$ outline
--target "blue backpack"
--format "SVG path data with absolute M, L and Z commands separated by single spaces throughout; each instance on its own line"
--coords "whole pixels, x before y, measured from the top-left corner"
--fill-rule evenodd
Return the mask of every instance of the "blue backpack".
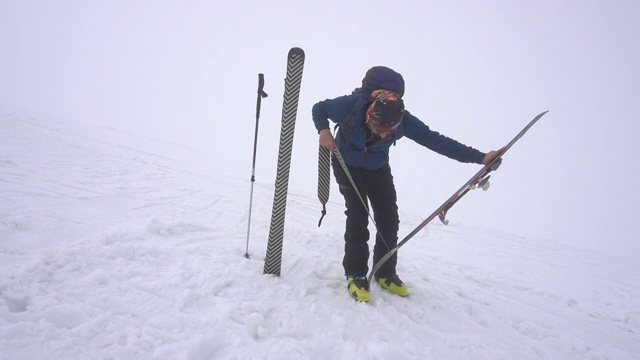
M 373 90 L 383 89 L 392 91 L 396 93 L 401 97 L 404 95 L 405 85 L 402 75 L 387 67 L 381 66 L 375 66 L 368 70 L 362 81 L 362 86 L 354 90 L 354 92 L 361 92 L 364 94 L 370 94 Z

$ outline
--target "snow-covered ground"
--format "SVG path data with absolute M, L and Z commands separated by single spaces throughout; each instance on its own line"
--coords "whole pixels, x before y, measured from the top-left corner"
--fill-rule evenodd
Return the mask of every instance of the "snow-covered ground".
M 607 359 L 640 359 L 640 276 L 625 258 L 545 240 L 457 224 L 446 226 L 433 222 L 400 251 L 399 273 L 412 290 L 409 298 L 398 298 L 373 285 L 371 303 L 357 303 L 348 296 L 341 266 L 343 220 L 340 195 L 333 193 L 322 228 L 317 227 L 320 207 L 314 193 L 289 193 L 281 278 L 262 275 L 273 193 L 270 179 L 255 184 L 249 252 L 252 258 L 244 259 L 250 184 L 245 170 L 241 175 L 237 166 L 185 146 L 129 134 L 119 130 L 1 113 L 0 124 L 0 359 Z M 422 220 L 420 214 L 402 214 L 401 236 Z

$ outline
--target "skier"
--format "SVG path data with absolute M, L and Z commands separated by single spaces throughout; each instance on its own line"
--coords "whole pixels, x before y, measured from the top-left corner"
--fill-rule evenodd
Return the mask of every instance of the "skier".
M 347 175 L 333 154 L 333 170 L 341 193 L 345 199 L 346 229 L 344 235 L 345 242 L 343 263 L 349 294 L 358 301 L 367 302 L 369 298 L 369 284 L 367 280 L 369 249 L 368 243 L 369 237 L 368 225 L 369 211 L 360 198 L 370 204 L 377 227 L 377 231 L 373 254 L 374 264 L 396 245 L 399 221 L 396 192 L 389 163 L 389 147 L 404 136 L 440 154 L 461 162 L 487 164 L 498 155 L 498 151 L 482 152 L 431 130 L 427 125 L 403 108 L 404 80 L 400 74 L 387 67 L 377 66 L 367 71 L 361 86 L 351 94 L 318 102 L 312 107 L 312 117 L 319 134 L 319 145 L 331 151 L 337 148 L 344 159 L 348 170 Z M 402 297 L 409 295 L 408 287 L 396 274 L 397 254 L 394 254 L 377 272 L 374 279 L 382 288 Z M 329 119 L 338 124 L 339 129 L 334 140 L 329 125 Z M 352 186 L 349 176 L 354 181 L 356 189 Z

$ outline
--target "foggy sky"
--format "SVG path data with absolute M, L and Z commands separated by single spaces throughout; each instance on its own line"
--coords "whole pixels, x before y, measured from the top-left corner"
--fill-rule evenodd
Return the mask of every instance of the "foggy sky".
M 631 1 L 417 1 L 402 3 L 383 1 L 280 1 L 275 3 L 252 1 L 139 1 L 1 1 L 0 10 L 0 111 L 38 117 L 46 121 L 61 119 L 117 128 L 189 146 L 235 165 L 229 172 L 248 180 L 250 175 L 258 72 L 265 74 L 265 91 L 271 95 L 262 102 L 256 178 L 260 183 L 274 182 L 286 56 L 292 46 L 304 48 L 306 59 L 291 168 L 290 191 L 316 197 L 317 135 L 309 115 L 314 102 L 350 93 L 370 66 L 387 65 L 403 74 L 406 81 L 405 106 L 433 129 L 483 151 L 500 148 L 540 111 L 551 110 L 507 155 L 488 192 L 472 192 L 450 212 L 451 221 L 605 250 L 638 258 L 640 199 L 636 178 L 640 156 L 636 146 L 640 118 L 640 77 L 638 72 L 640 3 Z M 402 214 L 425 217 L 479 169 L 476 165 L 455 163 L 405 139 L 392 148 L 392 165 Z M 341 204 L 341 197 L 334 187 L 330 200 Z M 331 221 L 343 221 L 342 214 L 333 214 Z

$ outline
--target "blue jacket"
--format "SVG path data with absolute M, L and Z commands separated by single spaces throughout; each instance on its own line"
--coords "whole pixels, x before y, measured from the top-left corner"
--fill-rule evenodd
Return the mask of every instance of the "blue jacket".
M 353 93 L 353 94 L 325 100 L 315 104 L 312 109 L 312 118 L 318 131 L 330 128 L 329 119 L 338 124 L 342 124 L 339 129 L 336 138 L 336 144 L 347 164 L 353 167 L 375 170 L 387 165 L 389 161 L 389 147 L 404 136 L 440 154 L 461 162 L 481 164 L 485 154 L 478 150 L 460 143 L 437 132 L 432 130 L 420 120 L 405 110 L 402 122 L 397 132 L 383 139 L 371 141 L 371 133 L 365 126 L 365 113 L 372 100 L 364 99 L 362 93 Z M 343 124 L 348 117 L 353 108 L 355 114 L 348 123 Z M 358 103 L 360 108 L 354 108 Z

